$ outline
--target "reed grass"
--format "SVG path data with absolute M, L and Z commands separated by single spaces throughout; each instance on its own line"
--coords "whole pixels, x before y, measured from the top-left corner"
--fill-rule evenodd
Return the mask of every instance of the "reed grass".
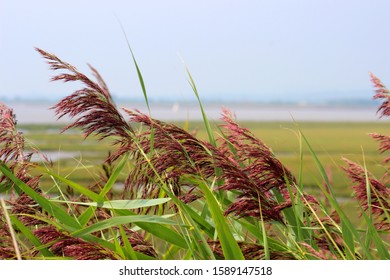
M 190 85 L 199 103 L 207 138 L 201 138 L 175 124 L 152 118 L 144 80 L 139 66 L 129 45 L 132 57 L 148 109 L 148 114 L 123 108 L 128 120 L 124 118 L 114 102 L 106 84 L 96 69 L 90 66 L 96 82 L 54 55 L 37 48 L 53 70 L 62 72 L 52 77 L 53 81 L 80 82 L 84 87 L 59 101 L 53 108 L 59 117 L 68 116 L 74 121 L 63 130 L 77 128 L 88 138 L 94 137 L 104 142 L 104 147 L 109 147 L 110 152 L 102 164 L 99 178 L 91 178 L 91 184 L 81 184 L 60 173 L 48 162 L 31 162 L 32 153 L 38 153 L 39 147 L 26 152 L 24 136 L 18 131 L 12 110 L 0 102 L 0 192 L 8 197 L 0 212 L 0 259 L 159 259 L 208 260 L 221 259 L 254 260 L 267 259 L 300 260 L 323 259 L 328 260 L 389 259 L 389 215 L 390 193 L 388 183 L 388 158 L 384 158 L 382 166 L 385 173 L 378 179 L 367 169 L 362 153 L 363 166 L 346 158 L 342 167 L 351 184 L 351 190 L 358 205 L 361 223 L 353 224 L 335 195 L 332 178 L 304 132 L 296 127 L 298 171 L 295 175 L 274 153 L 271 148 L 251 131 L 238 123 L 233 114 L 226 109 L 222 112 L 220 125 L 215 129 L 208 119 L 192 76 L 186 66 Z M 320 196 L 306 194 L 305 176 L 311 176 L 303 162 L 303 156 L 306 152 L 311 156 L 319 175 L 317 187 Z M 380 117 L 388 117 L 389 92 L 377 77 L 370 75 L 377 94 L 373 98 L 384 100 L 378 110 Z M 379 143 L 379 153 L 386 153 L 390 148 L 390 137 L 376 133 L 370 136 Z M 52 190 L 57 190 L 58 195 L 53 197 L 41 188 L 41 181 L 44 176 L 52 179 Z M 123 190 L 118 193 L 113 188 L 120 178 L 125 178 Z

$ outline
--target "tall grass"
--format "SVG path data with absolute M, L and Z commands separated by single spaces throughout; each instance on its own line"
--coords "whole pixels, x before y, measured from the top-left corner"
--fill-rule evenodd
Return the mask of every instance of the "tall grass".
M 274 155 L 270 147 L 237 122 L 234 115 L 226 109 L 222 110 L 221 124 L 216 132 L 212 130 L 193 78 L 187 69 L 190 84 L 199 103 L 209 140 L 201 140 L 197 136 L 174 124 L 161 121 L 136 110 L 123 109 L 127 120 L 116 106 L 106 84 L 96 69 L 90 67 L 96 82 L 54 55 L 37 48 L 53 70 L 62 72 L 53 77 L 52 81 L 81 82 L 83 87 L 60 101 L 53 107 L 58 117 L 69 116 L 74 121 L 63 129 L 80 128 L 86 137 L 93 135 L 111 141 L 112 151 L 106 159 L 100 182 L 82 185 L 51 169 L 50 163 L 32 163 L 30 153 L 25 152 L 23 135 L 18 130 L 12 110 L 0 102 L 0 192 L 7 196 L 0 213 L 0 258 L 7 259 L 204 259 L 294 259 L 298 260 L 321 259 L 389 259 L 389 213 L 390 193 L 388 185 L 388 157 L 382 162 L 385 173 L 382 178 L 375 178 L 365 167 L 346 159 L 343 169 L 351 181 L 351 191 L 359 204 L 360 224 L 353 224 L 333 193 L 332 180 L 316 155 L 303 131 L 297 130 L 301 158 L 298 178 Z M 303 149 L 309 150 L 322 178 L 317 178 L 322 195 L 318 197 L 306 194 L 302 178 L 307 175 L 302 165 Z M 371 75 L 376 91 L 375 97 L 384 100 L 378 111 L 381 117 L 389 116 L 389 92 L 379 79 Z M 55 197 L 50 196 L 40 188 L 41 177 L 50 177 L 59 194 Z M 387 152 L 390 148 L 390 137 L 372 133 L 373 138 L 379 141 L 379 152 Z M 146 101 L 148 100 L 141 72 L 132 52 L 133 58 Z M 122 190 L 118 193 L 112 188 L 124 174 L 126 179 Z

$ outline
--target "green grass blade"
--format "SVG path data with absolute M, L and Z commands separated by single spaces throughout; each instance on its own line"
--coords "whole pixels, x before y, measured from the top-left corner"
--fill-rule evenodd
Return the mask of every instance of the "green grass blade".
M 385 260 L 389 260 L 390 258 L 389 249 L 388 244 L 386 247 L 386 245 L 379 235 L 377 230 L 372 222 L 372 219 L 367 215 L 365 211 L 362 211 L 363 216 L 368 226 L 367 237 L 367 239 L 374 243 L 378 253 L 380 259 Z
M 300 131 L 300 134 L 301 136 L 308 148 L 310 153 L 312 156 L 318 169 L 319 169 L 321 175 L 324 181 L 328 187 L 328 188 L 334 198 L 334 195 L 330 181 L 326 171 L 324 167 L 321 163 L 319 159 L 304 134 Z
M 95 207 L 92 207 L 92 206 L 88 208 L 78 217 L 78 220 L 81 226 L 84 227 L 86 226 L 89 221 L 93 216 L 95 212 Z
M 146 88 L 143 77 L 137 62 L 129 41 L 126 33 L 123 26 L 119 20 L 118 21 L 119 23 L 123 34 L 125 38 L 128 48 L 131 54 L 134 65 L 135 65 L 138 77 L 141 87 L 144 97 L 149 113 L 150 115 L 151 111 L 147 93 Z
M 0 194 L 3 193 L 7 192 L 8 191 L 12 188 L 12 184 L 11 184 L 7 182 L 4 182 L 0 184 Z
M 246 229 L 252 234 L 254 235 L 261 245 L 263 245 L 262 241 L 264 240 L 264 235 L 257 224 L 252 221 L 248 221 L 244 219 L 241 219 L 237 221 Z M 288 246 L 276 240 L 269 236 L 267 236 L 267 242 L 272 251 L 278 251 L 286 253 L 286 252 L 290 252 Z
M 215 258 L 206 241 L 197 223 L 192 219 L 191 214 L 189 214 L 187 210 L 187 206 L 175 195 L 171 192 L 169 188 L 155 168 L 151 163 L 148 156 L 138 144 L 139 151 L 147 161 L 149 163 L 149 167 L 153 170 L 157 177 L 160 184 L 161 189 L 169 196 L 176 205 L 184 218 L 183 220 L 187 224 L 193 229 L 188 233 L 192 236 L 186 239 L 187 236 L 183 237 L 178 234 L 174 232 L 173 233 L 180 239 L 176 240 L 171 238 L 173 237 L 168 235 L 163 236 L 163 239 L 177 245 L 177 241 L 179 240 L 182 243 L 178 246 L 188 249 L 188 254 L 191 254 L 191 250 L 192 248 L 191 244 L 187 243 L 187 239 L 192 239 L 194 246 L 200 249 L 200 254 L 206 259 L 213 259 Z M 149 228 L 147 232 L 151 232 L 156 230 L 156 228 Z M 144 224 L 138 224 L 141 227 L 146 225 Z M 155 234 L 160 233 L 158 230 Z M 122 209 L 118 211 L 123 211 Z
M 147 199 L 125 200 L 113 200 L 101 202 L 78 202 L 58 200 L 51 200 L 49 201 L 55 202 L 80 205 L 89 206 L 90 206 L 109 209 L 128 209 L 128 210 L 155 206 L 160 205 L 166 203 L 172 199 L 169 198 L 161 198 L 157 199 Z
M 355 249 L 354 238 L 352 233 L 347 225 L 346 226 L 344 222 L 342 222 L 342 234 L 344 243 L 348 248 L 348 250 L 345 250 L 347 258 L 350 259 L 354 259 L 356 258 L 355 253 L 356 255 Z
M 226 219 L 223 215 L 220 207 L 215 197 L 208 187 L 204 182 L 199 182 L 199 186 L 204 194 L 212 217 L 214 221 L 219 240 L 224 254 L 225 259 L 236 260 L 244 260 L 244 257 L 240 248 L 237 242 L 234 237 Z
M 134 221 L 133 219 L 134 224 L 141 228 L 147 232 L 167 242 L 175 245 L 182 248 L 187 249 L 188 247 L 186 242 L 181 235 L 172 229 L 158 223 L 151 223 L 144 221 Z M 121 210 L 113 209 L 114 213 L 118 215 L 117 219 L 124 216 L 132 216 L 136 217 L 138 216 L 129 210 Z M 127 219 L 125 222 L 126 223 L 130 222 Z
M 135 65 L 138 77 L 142 90 L 146 104 L 148 108 L 149 113 L 150 115 L 151 111 L 148 98 L 144 81 L 142 74 L 136 60 L 132 50 L 129 44 L 129 48 L 133 59 L 133 61 Z
M 200 230 L 204 231 L 209 237 L 213 237 L 215 232 L 215 228 L 208 222 L 207 223 L 206 219 L 197 213 L 190 207 L 187 205 L 183 203 L 183 205 L 181 205 L 181 208 L 185 208 L 186 213 L 190 216 L 193 221 L 198 225 Z
M 167 242 L 175 245 L 184 249 L 188 249 L 188 245 L 183 237 L 174 230 L 168 227 L 166 227 L 157 223 L 158 224 L 153 224 L 145 222 L 136 222 L 135 224 L 139 227 L 146 231 L 163 240 Z
M 209 141 L 212 145 L 216 146 L 216 141 L 212 130 L 211 125 L 209 121 L 206 113 L 203 107 L 197 88 L 193 78 L 187 66 L 185 66 L 186 71 L 189 78 L 189 82 L 197 99 L 202 115 L 204 124 L 206 128 L 207 133 L 209 140 Z
M 99 196 L 104 197 L 111 189 L 115 183 L 120 174 L 124 167 L 126 162 L 127 162 L 129 157 L 129 153 L 127 153 L 120 161 L 116 167 L 115 167 L 113 172 L 105 185 L 101 191 L 99 195 Z M 81 214 L 78 218 L 79 221 L 82 226 L 85 226 L 88 222 L 93 216 L 96 208 L 91 206 Z
M 128 259 L 132 260 L 136 260 L 138 259 L 136 253 L 133 248 L 129 241 L 127 236 L 122 226 L 120 224 L 119 228 L 122 239 L 123 240 L 124 248 L 125 249 L 124 252 L 127 258 Z
M 127 255 L 120 244 L 120 243 L 117 237 L 116 232 L 112 229 L 114 228 L 110 228 L 110 232 L 112 237 L 112 243 L 113 243 L 115 248 L 115 252 L 120 258 L 121 259 L 127 259 Z
M 81 227 L 77 220 L 68 215 L 65 211 L 36 192 L 13 174 L 9 168 L 3 163 L 0 163 L 0 171 L 11 180 L 24 192 L 29 196 L 43 208 L 46 211 L 51 215 L 55 217 L 59 222 L 71 227 L 75 228 L 79 228 Z
M 110 177 L 103 188 L 99 195 L 103 197 L 109 192 L 114 185 L 122 171 L 125 165 L 128 161 L 129 157 L 129 153 L 126 153 L 126 155 L 122 157 L 122 158 L 118 164 L 115 167 Z
M 49 251 L 39 240 L 31 231 L 31 230 L 18 220 L 16 216 L 14 215 L 10 215 L 10 218 L 13 224 L 20 230 L 24 237 L 26 237 L 34 246 L 37 250 L 41 252 L 42 256 L 47 257 L 47 258 L 54 257 L 54 254 Z
M 311 155 L 314 160 L 316 165 L 319 170 L 322 177 L 324 181 L 328 187 L 330 193 L 328 193 L 321 184 L 318 184 L 322 192 L 330 202 L 335 209 L 343 219 L 349 222 L 350 223 L 347 223 L 348 227 L 353 227 L 349 220 L 343 211 L 342 211 L 340 206 L 336 199 L 326 171 L 319 159 L 315 153 L 309 142 L 302 132 L 300 132 L 301 135 L 308 148 Z M 353 230 L 351 231 L 355 234 L 353 235 L 357 234 L 357 232 Z
M 57 179 L 66 184 L 70 187 L 74 189 L 76 191 L 86 196 L 94 201 L 101 202 L 99 201 L 104 201 L 104 200 L 103 196 L 99 195 L 85 187 L 76 183 L 76 182 L 70 180 L 57 174 L 56 173 L 46 169 L 42 169 L 44 172 Z
M 263 234 L 263 243 L 264 251 L 265 257 L 264 255 L 265 260 L 270 260 L 270 253 L 268 241 L 266 228 L 265 227 L 265 223 L 263 217 L 262 211 L 262 207 L 261 206 L 262 204 L 259 193 L 258 195 L 258 198 L 260 214 L 260 221 L 261 230 Z
M 318 169 L 319 169 L 321 175 L 324 181 L 328 187 L 329 192 L 320 184 L 318 185 L 322 192 L 336 211 L 340 217 L 341 221 L 344 225 L 344 229 L 348 230 L 348 238 L 352 238 L 349 235 L 353 236 L 354 240 L 358 240 L 360 242 L 359 234 L 340 206 L 336 199 L 331 185 L 325 169 L 318 158 L 311 146 L 309 142 L 302 132 L 300 131 L 301 136 L 308 148 L 310 153 L 312 156 Z M 335 249 L 342 255 L 341 249 L 336 246 L 334 241 Z M 349 251 L 348 256 L 351 257 L 353 256 L 353 260 L 355 257 L 351 251 Z M 346 247 L 348 251 L 352 248 Z M 332 241 L 329 235 L 330 241 Z M 316 214 L 312 211 L 314 215 Z M 324 227 L 322 228 L 326 231 Z M 363 248 L 365 246 L 362 244 Z
M 116 226 L 124 224 L 135 223 L 141 223 L 139 222 L 152 224 L 167 225 L 175 226 L 179 225 L 175 222 L 166 218 L 158 216 L 146 215 L 133 215 L 131 216 L 119 216 L 110 218 L 96 223 L 90 226 L 73 232 L 72 235 L 80 237 L 81 236 Z
M 176 204 L 179 210 L 179 214 L 182 218 L 182 219 L 188 227 L 188 228 L 181 227 L 182 234 L 186 240 L 189 248 L 187 255 L 189 258 L 192 254 L 193 259 L 210 260 L 216 259 L 208 243 L 204 235 L 205 232 L 211 239 L 214 235 L 210 233 L 216 230 L 212 229 L 208 231 L 204 231 L 204 229 L 209 229 L 211 226 L 190 207 L 181 201 L 177 199 Z

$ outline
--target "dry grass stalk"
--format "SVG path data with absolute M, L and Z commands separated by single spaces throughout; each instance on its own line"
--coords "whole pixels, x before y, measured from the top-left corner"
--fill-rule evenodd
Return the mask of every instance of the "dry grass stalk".
M 8 231 L 11 237 L 13 246 L 17 259 L 20 260 L 22 259 L 16 238 L 15 232 L 12 226 L 12 224 L 7 211 L 6 208 L 6 206 L 3 198 L 0 198 L 0 202 L 3 210 L 3 213 L 7 223 L 9 231 Z

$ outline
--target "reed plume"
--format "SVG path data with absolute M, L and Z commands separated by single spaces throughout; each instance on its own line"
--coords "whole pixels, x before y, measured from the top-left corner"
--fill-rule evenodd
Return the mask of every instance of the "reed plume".
M 390 92 L 387 88 L 378 77 L 377 77 L 372 73 L 370 73 L 371 80 L 375 89 L 375 94 L 372 99 L 376 99 L 383 100 L 379 107 L 377 112 L 380 118 L 385 117 L 390 117 Z M 380 134 L 376 133 L 372 133 L 369 135 L 380 143 L 379 151 L 383 153 L 390 150 L 390 136 Z M 384 159 L 385 164 L 390 161 L 390 157 Z
M 238 242 L 241 250 L 246 260 L 265 260 L 265 250 L 263 246 L 254 243 L 244 242 Z M 286 252 L 270 251 L 270 260 L 294 260 L 296 259 L 293 254 Z M 216 255 L 218 257 L 223 259 L 223 253 L 222 248 L 220 242 L 216 241 L 209 241 L 208 243 L 213 251 Z
M 360 165 L 347 159 L 343 159 L 347 163 L 347 167 L 343 167 L 349 177 L 351 178 L 355 185 L 353 187 L 355 196 L 362 206 L 364 211 L 371 209 L 372 214 L 378 219 L 375 225 L 378 229 L 390 230 L 390 221 L 388 221 L 390 205 L 390 190 L 388 186 L 389 176 L 388 169 L 385 165 L 386 170 L 385 174 L 380 180 L 376 179 L 373 175 Z M 383 101 L 379 106 L 377 112 L 380 118 L 390 116 L 390 92 L 380 79 L 370 72 L 371 83 L 372 82 L 375 89 L 375 93 L 372 99 L 379 99 Z M 390 136 L 375 133 L 371 133 L 370 136 L 379 142 L 379 152 L 384 153 L 390 150 Z M 390 157 L 386 157 L 383 162 L 387 164 L 390 160 Z
M 1 161 L 8 165 L 12 172 L 16 174 L 21 180 L 28 180 L 27 171 L 30 159 L 32 154 L 25 154 L 25 140 L 21 132 L 18 131 L 16 126 L 17 124 L 16 117 L 12 109 L 8 108 L 4 103 L 0 102 L 0 161 Z M 0 183 L 6 181 L 6 178 L 3 174 L 0 178 Z
M 8 162 L 12 161 L 21 162 L 24 160 L 24 139 L 21 132 L 18 132 L 16 128 L 17 121 L 12 109 L 8 108 L 4 103 L 0 102 L 0 145 L 0 159 L 4 162 Z
M 135 164 L 128 177 L 125 184 L 125 191 L 131 198 L 140 197 L 145 198 L 158 197 L 160 193 L 159 180 L 162 180 L 171 187 L 174 194 L 180 197 L 183 201 L 190 202 L 200 197 L 202 193 L 187 178 L 193 176 L 209 180 L 217 179 L 221 184 L 218 189 L 226 191 L 238 190 L 241 195 L 227 209 L 225 214 L 234 213 L 238 216 L 259 216 L 260 203 L 265 220 L 282 220 L 280 214 L 283 209 L 290 206 L 291 202 L 286 186 L 287 182 L 292 186 L 296 183 L 293 175 L 272 153 L 270 149 L 247 130 L 235 123 L 226 110 L 223 115 L 224 127 L 227 137 L 218 141 L 222 144 L 218 147 L 208 142 L 200 140 L 190 133 L 174 125 L 153 119 L 141 112 L 124 109 L 130 118 L 129 122 L 125 121 L 115 106 L 107 86 L 96 69 L 90 67 L 98 83 L 94 82 L 78 71 L 75 67 L 40 49 L 36 50 L 47 60 L 52 70 L 64 70 L 68 71 L 53 77 L 53 81 L 61 80 L 65 82 L 74 81 L 81 81 L 85 87 L 64 98 L 54 107 L 59 118 L 67 115 L 72 118 L 76 118 L 75 122 L 65 128 L 78 127 L 82 129 L 86 137 L 92 134 L 98 135 L 100 139 L 115 136 L 120 147 L 111 155 L 110 160 L 116 159 L 129 151 Z M 149 129 L 137 134 L 131 127 L 131 123 L 138 123 Z M 279 191 L 286 200 L 281 203 L 277 202 L 270 189 Z M 230 150 L 231 146 L 235 149 L 234 153 Z
M 95 260 L 110 259 L 112 260 L 117 259 L 114 253 L 108 249 L 104 247 L 97 244 L 87 242 L 79 238 L 72 237 L 66 233 L 61 232 L 52 226 L 46 226 L 38 229 L 34 231 L 34 235 L 39 239 L 42 244 L 47 245 L 50 250 L 54 255 L 62 257 L 66 257 L 77 260 Z
M 67 115 L 71 118 L 77 118 L 74 122 L 64 128 L 64 131 L 71 128 L 77 127 L 82 129 L 86 137 L 92 134 L 97 135 L 101 140 L 110 136 L 115 136 L 119 137 L 118 143 L 125 145 L 127 141 L 131 141 L 131 135 L 133 131 L 132 127 L 127 124 L 117 109 L 106 84 L 96 69 L 89 65 L 90 68 L 97 81 L 96 83 L 80 72 L 73 66 L 61 60 L 55 55 L 48 53 L 41 49 L 37 48 L 35 49 L 46 59 L 52 70 L 63 70 L 67 72 L 53 76 L 52 81 L 57 81 L 70 82 L 77 81 L 81 82 L 85 87 L 64 98 L 53 107 L 58 117 L 61 118 Z
M 137 163 L 133 170 L 130 173 L 126 183 L 126 189 L 131 191 L 135 195 L 141 191 L 141 197 L 156 197 L 160 191 L 157 188 L 159 183 L 153 184 L 154 182 L 158 182 L 161 177 L 166 183 L 171 185 L 176 196 L 183 195 L 181 188 L 183 184 L 184 177 L 188 176 L 201 174 L 204 178 L 208 178 L 214 175 L 214 168 L 212 154 L 207 149 L 214 150 L 209 143 L 199 140 L 191 134 L 173 124 L 169 124 L 152 118 L 138 111 L 133 111 L 125 109 L 132 123 L 139 123 L 148 129 L 138 135 L 138 146 L 142 153 L 133 149 L 134 153 L 132 156 Z M 145 158 L 144 154 L 149 155 L 149 159 Z M 150 140 L 153 132 L 153 142 Z
M 229 164 L 235 168 L 225 169 L 225 166 L 221 166 L 225 174 L 225 184 L 219 188 L 225 190 L 234 190 L 240 193 L 236 200 L 232 203 L 226 211 L 226 214 L 233 213 L 239 216 L 249 216 L 258 217 L 263 216 L 264 220 L 277 220 L 282 221 L 281 215 L 281 211 L 286 208 L 291 206 L 291 199 L 288 194 L 287 183 L 295 190 L 296 180 L 290 171 L 275 157 L 270 148 L 257 138 L 247 129 L 242 127 L 234 120 L 234 115 L 224 108 L 222 117 L 224 138 L 219 139 L 220 144 L 219 153 L 229 160 Z M 272 191 L 277 191 L 284 196 L 284 202 L 278 202 Z M 234 172 L 229 172 L 229 170 L 234 170 Z
M 2 207 L 0 209 L 0 260 L 12 259 L 16 259 L 17 255 L 14 248 L 11 235 L 9 231 L 9 228 L 5 219 L 5 218 Z
M 378 114 L 379 112 L 380 118 L 386 116 L 390 116 L 390 92 L 387 88 L 378 77 L 377 77 L 372 73 L 370 73 L 371 82 L 372 82 L 375 89 L 375 94 L 373 97 L 374 100 L 378 99 L 382 99 L 383 100 L 377 111 Z
M 31 176 L 29 173 L 29 169 L 32 165 L 31 158 L 35 151 L 26 153 L 25 148 L 25 140 L 21 132 L 18 131 L 16 117 L 12 110 L 2 103 L 0 101 L 0 160 L 6 164 L 15 175 L 15 176 L 39 193 L 42 193 L 39 186 L 40 175 L 36 176 Z M 32 199 L 29 196 L 22 192 L 19 196 L 12 196 L 9 202 L 11 205 L 11 214 L 26 214 L 19 217 L 19 220 L 23 222 L 26 225 L 35 225 L 43 223 L 40 220 L 33 218 L 33 215 L 42 215 L 42 208 Z M 3 173 L 0 178 L 0 184 L 11 186 L 13 186 L 13 184 Z
M 382 153 L 384 153 L 390 150 L 390 136 L 376 133 L 370 133 L 369 135 L 374 139 L 379 142 L 379 151 Z M 384 163 L 388 163 L 390 160 L 390 156 L 383 159 Z
M 142 198 L 151 197 L 157 197 L 160 193 L 158 181 L 159 177 L 172 187 L 175 194 L 181 197 L 182 201 L 190 202 L 202 196 L 201 191 L 192 185 L 191 181 L 185 180 L 191 177 L 201 178 L 207 181 L 214 180 L 222 182 L 218 189 L 225 191 L 238 190 L 242 194 L 230 205 L 225 214 L 234 213 L 239 217 L 250 216 L 260 217 L 259 210 L 259 201 L 261 201 L 262 213 L 265 220 L 282 220 L 280 213 L 283 209 L 291 205 L 291 200 L 283 203 L 278 203 L 270 192 L 272 188 L 278 189 L 287 196 L 285 177 L 290 178 L 292 184 L 295 180 L 289 171 L 275 158 L 264 144 L 251 136 L 252 142 L 246 144 L 235 142 L 237 137 L 250 137 L 239 129 L 237 124 L 233 124 L 232 120 L 226 118 L 227 128 L 231 130 L 230 140 L 221 140 L 222 145 L 217 147 L 208 142 L 197 139 L 194 135 L 174 125 L 153 119 L 143 113 L 126 109 L 132 123 L 140 123 L 149 129 L 139 136 L 138 144 L 144 154 L 136 152 L 133 156 L 137 163 L 126 181 L 126 189 L 135 197 L 140 194 Z M 238 151 L 238 160 L 227 148 L 227 141 L 233 142 Z M 247 164 L 248 159 L 256 159 L 253 164 Z M 190 195 L 189 188 L 196 191 Z M 149 140 L 153 132 L 153 143 Z M 145 153 L 151 158 L 145 159 Z M 148 153 L 153 149 L 153 154 Z
M 344 160 L 348 166 L 343 168 L 354 183 L 353 188 L 355 197 L 360 203 L 364 211 L 371 209 L 372 214 L 378 219 L 375 225 L 377 229 L 390 230 L 390 221 L 388 220 L 390 205 L 390 190 L 386 183 L 379 180 L 375 179 L 373 175 L 358 164 L 349 160 L 344 158 Z

